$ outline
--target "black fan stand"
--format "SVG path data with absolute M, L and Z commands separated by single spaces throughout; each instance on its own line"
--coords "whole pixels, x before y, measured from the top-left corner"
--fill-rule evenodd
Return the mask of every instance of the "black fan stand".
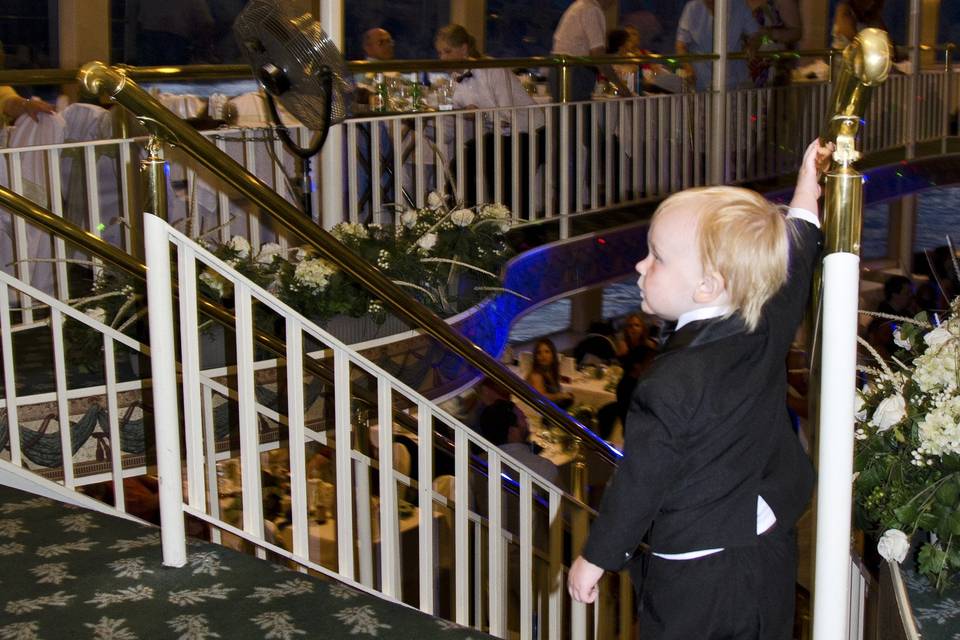
M 266 99 L 269 111 L 280 139 L 289 151 L 301 159 L 302 163 L 301 190 L 301 206 L 307 217 L 312 219 L 312 204 L 311 159 L 320 151 L 326 140 L 329 131 L 332 108 L 332 74 L 329 66 L 322 65 L 317 72 L 325 98 L 325 108 L 321 116 L 322 126 L 317 133 L 317 138 L 306 148 L 300 147 L 291 137 L 289 131 L 280 118 L 273 94 L 270 90 L 265 91 Z

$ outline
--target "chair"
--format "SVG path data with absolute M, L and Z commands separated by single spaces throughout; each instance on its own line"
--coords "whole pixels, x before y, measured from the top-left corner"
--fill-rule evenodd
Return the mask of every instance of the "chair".
M 591 333 L 578 343 L 574 349 L 574 356 L 577 362 L 578 367 L 586 364 L 601 363 L 607 363 L 616 358 L 616 350 L 614 342 L 610 337 L 601 334 Z

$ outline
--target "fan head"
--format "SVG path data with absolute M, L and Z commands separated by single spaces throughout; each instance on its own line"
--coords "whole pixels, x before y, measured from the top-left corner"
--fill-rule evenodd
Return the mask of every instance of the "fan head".
M 347 117 L 352 88 L 341 53 L 310 13 L 298 14 L 282 0 L 251 0 L 239 14 L 233 25 L 234 34 L 259 83 L 291 113 L 310 129 L 323 130 L 329 125 L 341 122 Z M 330 74 L 330 96 L 324 89 L 324 74 Z M 329 108 L 329 122 L 326 115 Z

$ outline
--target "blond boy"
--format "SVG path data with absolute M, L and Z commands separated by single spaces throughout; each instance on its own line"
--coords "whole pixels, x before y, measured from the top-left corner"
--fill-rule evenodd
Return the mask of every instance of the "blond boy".
M 831 152 L 814 141 L 805 154 L 787 218 L 779 208 L 752 191 L 728 187 L 694 188 L 668 198 L 655 213 L 648 236 L 649 253 L 637 266 L 643 309 L 678 326 L 635 390 L 627 421 L 624 457 L 607 489 L 589 538 L 567 577 L 571 597 L 582 602 L 594 602 L 602 572 L 629 568 L 639 594 L 640 630 L 643 640 L 732 638 L 789 639 L 792 633 L 795 569 L 794 525 L 809 499 L 813 483 L 812 467 L 790 427 L 787 411 L 785 357 L 802 317 L 821 238 L 817 216 L 818 164 Z

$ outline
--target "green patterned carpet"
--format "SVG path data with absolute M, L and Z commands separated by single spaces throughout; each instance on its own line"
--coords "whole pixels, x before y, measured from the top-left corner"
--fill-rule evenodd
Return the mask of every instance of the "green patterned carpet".
M 926 577 L 919 574 L 913 569 L 912 562 L 907 561 L 901 565 L 903 577 L 909 592 L 911 606 L 920 631 L 924 640 L 960 640 L 960 586 L 953 586 L 940 595 Z
M 458 639 L 490 637 L 399 605 L 393 604 L 332 581 L 315 578 L 211 544 L 193 540 L 188 545 L 188 565 L 178 569 L 162 567 L 159 529 L 73 507 L 0 485 L 0 631 L 0 640 L 66 639 L 125 640 L 172 638 L 183 640 L 254 638 L 285 640 L 310 638 L 339 639 L 377 638 Z

